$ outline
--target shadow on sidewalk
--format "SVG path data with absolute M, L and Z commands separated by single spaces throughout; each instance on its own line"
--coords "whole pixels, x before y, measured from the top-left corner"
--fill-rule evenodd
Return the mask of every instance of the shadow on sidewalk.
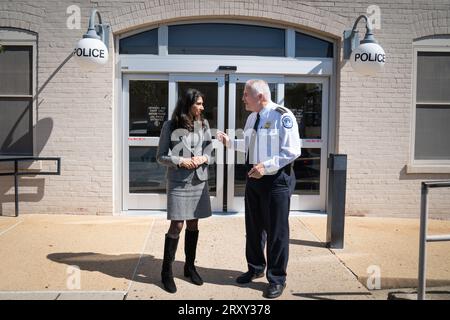
M 312 241 L 296 239 L 290 239 L 289 242 L 289 244 L 295 245 L 299 245 L 313 247 L 317 247 L 326 248 L 326 243 L 317 241 Z
M 116 278 L 123 278 L 137 282 L 156 285 L 163 290 L 160 273 L 162 264 L 162 259 L 158 259 L 151 255 L 129 254 L 111 255 L 89 252 L 81 252 L 77 253 L 55 253 L 47 255 L 47 258 L 52 261 L 73 266 L 77 266 L 82 270 L 100 272 Z M 229 285 L 243 287 L 247 287 L 256 290 L 262 291 L 266 288 L 266 283 L 258 282 L 253 282 L 244 285 L 240 285 L 235 282 L 236 277 L 240 275 L 244 271 L 208 268 L 196 266 L 197 270 L 202 277 L 205 283 L 209 283 L 217 285 Z M 173 268 L 174 277 L 190 282 L 183 274 L 184 261 L 174 261 Z

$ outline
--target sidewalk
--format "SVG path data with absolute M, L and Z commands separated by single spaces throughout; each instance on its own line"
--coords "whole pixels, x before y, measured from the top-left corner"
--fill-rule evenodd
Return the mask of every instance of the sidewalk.
M 200 222 L 200 237 L 197 258 L 198 270 L 206 283 L 202 286 L 196 286 L 187 281 L 182 275 L 184 259 L 184 240 L 180 239 L 174 269 L 178 291 L 175 295 L 164 292 L 160 282 L 160 270 L 163 253 L 164 235 L 169 225 L 164 217 L 113 217 L 50 215 L 24 215 L 17 218 L 0 217 L 0 299 L 234 299 L 263 299 L 262 294 L 266 284 L 266 278 L 258 279 L 249 285 L 239 285 L 235 283 L 236 276 L 246 270 L 244 222 L 243 216 L 214 216 Z M 330 250 L 324 247 L 326 228 L 326 216 L 290 216 L 290 257 L 286 290 L 279 299 L 387 299 L 390 291 L 417 287 L 418 219 L 403 219 L 346 217 L 345 249 L 339 250 Z M 450 283 L 450 243 L 429 243 L 427 272 L 428 288 L 441 287 L 441 293 Z M 430 233 L 450 233 L 450 221 L 430 220 L 429 227 Z M 377 283 L 370 277 L 373 272 L 379 270 L 381 290 L 369 290 L 366 285 Z

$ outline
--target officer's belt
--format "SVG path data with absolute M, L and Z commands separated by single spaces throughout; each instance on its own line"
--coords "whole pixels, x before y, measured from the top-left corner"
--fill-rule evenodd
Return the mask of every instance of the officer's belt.
M 291 174 L 293 167 L 293 163 L 291 163 L 287 165 L 277 171 L 279 173 L 283 172 L 283 170 L 286 174 L 291 175 Z M 252 165 L 246 164 L 246 170 L 249 171 L 250 171 L 252 167 L 250 166 Z
M 284 171 L 286 174 L 290 175 L 292 171 L 293 167 L 293 163 L 289 163 L 289 164 L 280 169 L 279 170 L 280 174 L 282 172 L 280 171 Z

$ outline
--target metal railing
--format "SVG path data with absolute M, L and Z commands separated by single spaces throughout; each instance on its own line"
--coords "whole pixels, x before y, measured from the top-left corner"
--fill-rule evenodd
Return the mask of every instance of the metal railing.
M 19 176 L 23 176 L 27 175 L 31 176 L 40 175 L 60 175 L 61 171 L 61 158 L 57 157 L 8 157 L 4 158 L 0 158 L 0 162 L 14 162 L 14 172 L 8 172 L 4 173 L 0 172 L 0 176 L 14 176 L 14 181 L 15 203 L 15 216 L 17 217 L 19 214 L 19 192 L 18 188 Z M 19 163 L 24 161 L 57 161 L 57 172 L 19 172 Z
M 420 225 L 419 255 L 419 260 L 418 289 L 417 300 L 425 300 L 426 286 L 426 243 L 429 242 L 446 241 L 450 241 L 450 234 L 444 235 L 427 235 L 428 211 L 428 203 L 427 199 L 429 188 L 439 188 L 450 187 L 450 180 L 446 181 L 438 181 L 422 182 L 421 189 L 421 202 Z

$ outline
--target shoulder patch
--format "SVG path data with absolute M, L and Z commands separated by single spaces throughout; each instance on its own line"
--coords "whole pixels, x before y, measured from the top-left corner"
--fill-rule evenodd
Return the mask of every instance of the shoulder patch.
M 278 107 L 274 110 L 276 111 L 283 115 L 283 114 L 287 113 L 287 110 L 281 107 Z
M 293 120 L 289 115 L 285 115 L 287 116 L 282 117 L 281 122 L 282 120 L 283 127 L 287 128 L 288 129 L 292 128 L 293 126 Z

